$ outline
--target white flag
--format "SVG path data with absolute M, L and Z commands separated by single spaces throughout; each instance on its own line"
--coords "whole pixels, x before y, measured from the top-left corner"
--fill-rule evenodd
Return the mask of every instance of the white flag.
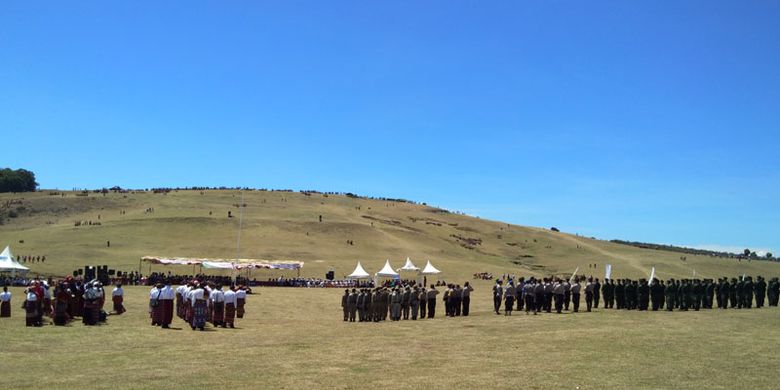
M 573 283 L 574 278 L 576 275 L 578 271 L 579 267 L 577 267 L 569 280 L 570 285 L 572 283 Z
M 652 267 L 652 268 L 649 280 L 648 281 L 648 285 L 650 285 L 650 284 L 655 277 L 655 267 Z
M 606 264 L 605 279 L 611 279 L 612 268 L 611 264 Z

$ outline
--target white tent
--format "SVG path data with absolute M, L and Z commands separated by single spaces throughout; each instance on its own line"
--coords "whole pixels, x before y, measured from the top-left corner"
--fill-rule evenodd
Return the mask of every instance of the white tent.
M 432 275 L 439 274 L 442 272 L 437 269 L 431 264 L 430 260 L 428 260 L 427 264 L 421 272 L 421 274 L 426 275 Z
M 349 279 L 370 279 L 370 275 L 365 271 L 360 262 L 359 261 L 355 269 L 351 274 L 346 277 Z
M 22 265 L 15 261 L 8 245 L 0 255 L 0 271 L 10 271 L 14 277 L 17 270 L 25 273 L 30 269 Z
M 411 261 L 409 257 L 408 256 L 405 265 L 398 270 L 401 271 L 419 271 L 419 268 L 414 265 Z
M 381 277 L 398 278 L 399 274 L 395 271 L 393 269 L 390 264 L 388 259 L 386 263 L 382 269 L 376 273 L 376 276 Z

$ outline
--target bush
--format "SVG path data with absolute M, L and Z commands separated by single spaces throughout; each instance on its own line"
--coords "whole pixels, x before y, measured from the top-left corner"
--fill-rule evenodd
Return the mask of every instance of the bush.
M 18 213 L 14 210 L 9 210 L 8 213 L 8 217 L 11 218 L 16 218 L 18 217 Z

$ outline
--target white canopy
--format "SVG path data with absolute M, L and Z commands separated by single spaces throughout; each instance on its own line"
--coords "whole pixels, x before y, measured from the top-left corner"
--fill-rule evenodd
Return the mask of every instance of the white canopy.
M 10 246 L 7 246 L 0 255 L 0 271 L 10 271 L 15 274 L 16 271 L 20 271 L 25 272 L 29 270 L 29 268 L 22 265 L 17 262 L 14 258 L 10 250 Z
M 432 275 L 442 273 L 431 264 L 430 260 L 428 260 L 426 265 L 422 271 L 421 270 L 421 274 L 428 275 Z
M 356 267 L 354 271 L 349 275 L 346 277 L 349 279 L 370 279 L 370 275 L 365 271 L 360 262 L 358 262 Z
M 419 271 L 419 268 L 414 265 L 411 261 L 409 257 L 408 256 L 405 265 L 398 270 L 403 271 Z
M 386 263 L 382 269 L 376 273 L 376 276 L 381 277 L 399 278 L 399 274 L 395 271 L 393 269 L 390 264 L 388 259 Z

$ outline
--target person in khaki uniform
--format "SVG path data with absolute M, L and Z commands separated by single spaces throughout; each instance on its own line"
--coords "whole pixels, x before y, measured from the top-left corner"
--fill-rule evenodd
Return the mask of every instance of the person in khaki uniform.
M 440 293 L 436 289 L 434 284 L 430 284 L 430 289 L 426 292 L 428 305 L 427 310 L 427 318 L 433 319 L 435 315 L 436 303 L 436 296 Z
M 420 319 L 422 319 L 426 318 L 427 298 L 426 288 L 423 286 L 421 287 L 420 287 L 418 292 L 419 294 L 418 298 L 420 303 L 419 308 L 420 313 L 419 315 Z
M 402 300 L 401 305 L 402 309 L 402 315 L 404 320 L 408 320 L 410 312 L 411 294 L 410 286 L 406 286 L 401 294 L 402 296 Z
M 410 299 L 411 319 L 413 320 L 417 320 L 419 303 L 419 291 L 418 287 L 414 287 L 414 288 L 410 293 Z
M 350 294 L 349 293 L 349 289 L 346 289 L 344 294 L 342 297 L 341 305 L 343 310 L 343 320 L 348 322 L 349 318 L 349 314 L 348 299 Z

